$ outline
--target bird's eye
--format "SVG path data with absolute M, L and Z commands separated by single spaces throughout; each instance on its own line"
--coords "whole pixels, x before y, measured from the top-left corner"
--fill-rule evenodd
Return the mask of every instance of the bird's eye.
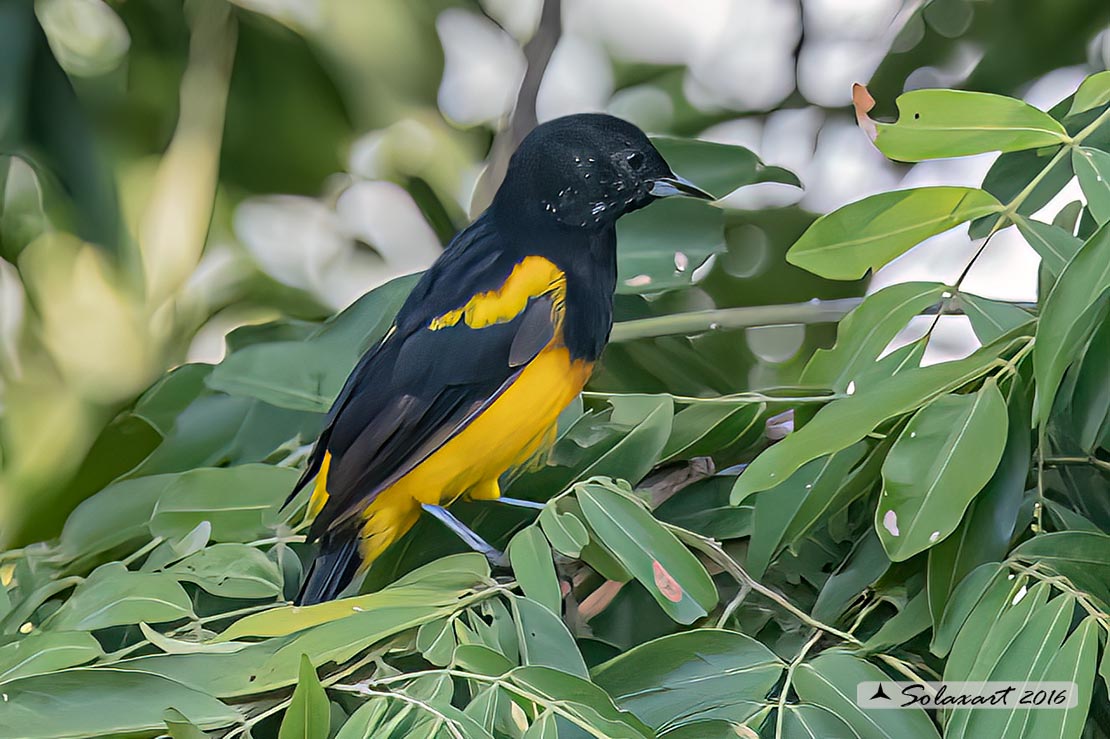
M 629 166 L 633 171 L 637 171 L 641 169 L 644 163 L 644 158 L 641 152 L 632 152 L 627 157 L 627 162 Z

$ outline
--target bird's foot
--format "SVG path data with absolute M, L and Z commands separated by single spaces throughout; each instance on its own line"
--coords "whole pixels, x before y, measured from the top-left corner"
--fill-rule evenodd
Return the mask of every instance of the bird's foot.
M 484 555 L 493 567 L 504 567 L 508 565 L 508 560 L 505 554 L 488 543 L 479 535 L 467 526 L 444 507 L 424 503 L 421 507 L 450 529 L 468 546 L 475 551 Z

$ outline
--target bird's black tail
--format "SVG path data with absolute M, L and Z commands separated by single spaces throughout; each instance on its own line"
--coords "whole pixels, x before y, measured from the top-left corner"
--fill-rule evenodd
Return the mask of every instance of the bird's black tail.
M 311 605 L 334 599 L 353 579 L 357 573 L 362 561 L 359 551 L 359 537 L 357 531 L 338 531 L 327 534 L 321 539 L 320 548 L 310 566 L 300 590 L 295 600 L 295 605 Z

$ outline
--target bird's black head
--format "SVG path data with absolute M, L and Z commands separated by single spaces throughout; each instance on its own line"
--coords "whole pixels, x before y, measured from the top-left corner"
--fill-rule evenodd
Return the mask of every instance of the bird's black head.
M 644 133 L 632 123 L 604 114 L 578 114 L 558 118 L 537 126 L 522 142 L 510 161 L 505 178 L 494 200 L 494 209 L 520 217 L 547 219 L 567 227 L 589 229 L 610 226 L 621 216 L 648 204 L 657 198 L 680 194 L 707 199 L 713 198 L 674 173 Z

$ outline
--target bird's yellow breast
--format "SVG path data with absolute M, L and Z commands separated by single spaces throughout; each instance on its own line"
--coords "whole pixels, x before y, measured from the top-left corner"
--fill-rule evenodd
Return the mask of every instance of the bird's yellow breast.
M 552 344 L 528 364 L 517 379 L 484 411 L 465 428 L 381 495 L 410 497 L 422 503 L 441 504 L 450 502 L 463 494 L 484 499 L 498 497 L 497 479 L 505 471 L 529 460 L 550 442 L 560 413 L 582 389 L 589 377 L 592 365 L 580 360 L 571 360 L 567 348 Z

